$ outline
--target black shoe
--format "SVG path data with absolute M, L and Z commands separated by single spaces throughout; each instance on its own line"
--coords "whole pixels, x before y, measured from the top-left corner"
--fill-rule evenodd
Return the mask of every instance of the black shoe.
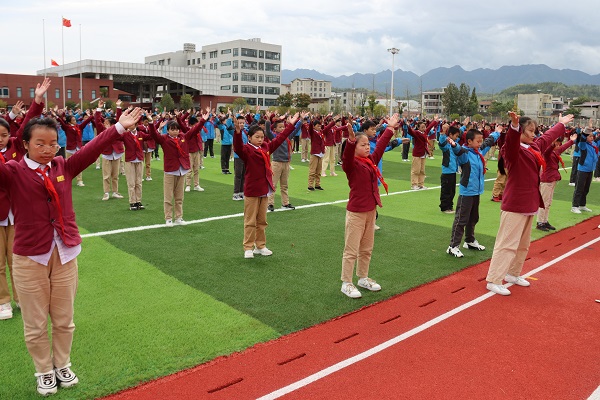
M 267 210 L 271 212 L 275 211 L 274 210 L 274 206 L 272 205 L 268 205 L 268 206 Z
M 315 189 L 318 190 L 325 190 L 320 186 L 315 186 Z
M 536 228 L 536 229 L 547 232 L 549 229 L 546 225 L 545 223 L 537 223 Z
M 282 208 L 287 209 L 293 210 L 296 208 L 293 205 L 289 204 L 285 205 L 282 205 Z
M 136 203 L 137 209 L 139 210 L 143 210 L 145 209 L 145 205 L 144 207 L 141 202 L 137 202 L 139 203 Z
M 133 211 L 137 211 L 138 209 L 137 204 L 135 203 L 130 203 L 130 210 Z
M 314 191 L 316 189 L 312 187 L 308 187 L 309 192 L 310 191 Z
M 547 222 L 545 224 L 546 228 L 550 229 L 548 230 L 553 230 L 553 231 L 557 229 L 553 226 L 549 224 L 551 223 Z

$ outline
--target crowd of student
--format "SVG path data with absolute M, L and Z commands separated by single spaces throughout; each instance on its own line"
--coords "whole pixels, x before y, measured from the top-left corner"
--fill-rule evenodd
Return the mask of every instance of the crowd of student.
M 520 274 L 529 246 L 533 216 L 537 215 L 537 230 L 555 230 L 548 220 L 554 190 L 561 177 L 558 169 L 565 166 L 560 154 L 574 148 L 571 178 L 574 187 L 572 213 L 590 212 L 585 203 L 592 179 L 600 181 L 598 157 L 599 132 L 590 124 L 584 128 L 570 126 L 573 116 L 561 116 L 553 127 L 538 126 L 533 120 L 510 113 L 509 124 L 472 123 L 468 118 L 464 122 L 416 118 L 408 119 L 393 115 L 377 120 L 351 115 L 315 115 L 305 112 L 291 116 L 259 111 L 218 112 L 214 109 L 178 111 L 143 110 L 131 107 L 123 112 L 120 101 L 113 113 L 100 99 L 95 110 L 44 109 L 43 98 L 51 82 L 47 79 L 36 87 L 34 100 L 24 116 L 20 102 L 0 119 L 0 320 L 13 317 L 5 265 L 10 271 L 14 304 L 21 307 L 27 347 L 34 361 L 39 393 L 54 394 L 58 385 L 69 388 L 79 380 L 70 368 L 70 353 L 73 331 L 73 303 L 77 282 L 77 258 L 81 244 L 72 203 L 72 179 L 81 187 L 85 186 L 81 172 L 95 162 L 98 169 L 102 168 L 103 194 L 98 200 L 121 199 L 118 176 L 125 174 L 130 211 L 144 210 L 142 195 L 143 180 L 152 181 L 151 159 L 159 160 L 158 151 L 162 147 L 164 172 L 164 217 L 166 226 L 185 225 L 183 214 L 184 192 L 201 191 L 200 176 L 204 157 L 214 157 L 214 139 L 221 138 L 221 173 L 229 175 L 233 155 L 233 201 L 244 201 L 243 257 L 274 254 L 266 245 L 267 212 L 275 210 L 274 195 L 279 184 L 282 209 L 293 210 L 287 189 L 293 154 L 301 154 L 301 162 L 308 162 L 307 190 L 321 191 L 321 177 L 336 177 L 338 165 L 345 172 L 350 190 L 345 222 L 345 242 L 342 264 L 342 292 L 350 298 L 362 297 L 352 278 L 356 272 L 359 287 L 375 292 L 382 286 L 368 275 L 377 217 L 377 206 L 381 207 L 380 186 L 389 191 L 381 171 L 384 152 L 401 147 L 403 161 L 407 161 L 412 143 L 411 190 L 425 190 L 426 161 L 434 158 L 436 141 L 442 156 L 440 211 L 455 215 L 447 254 L 463 258 L 460 246 L 464 236 L 463 248 L 480 251 L 486 248 L 474 237 L 489 159 L 498 151 L 498 169 L 491 201 L 502 202 L 500 224 L 487 279 L 487 289 L 504 296 L 511 293 L 502 281 L 522 286 L 530 285 Z M 51 316 L 52 342 L 47 333 L 47 316 Z M 454 209 L 457 181 L 459 192 Z

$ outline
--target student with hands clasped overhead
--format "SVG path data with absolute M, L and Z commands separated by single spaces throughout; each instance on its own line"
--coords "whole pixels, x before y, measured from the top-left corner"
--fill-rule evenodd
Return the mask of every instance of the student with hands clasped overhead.
M 535 136 L 536 122 L 527 117 L 519 117 L 515 112 L 509 112 L 511 121 L 501 153 L 509 172 L 501 205 L 501 210 L 500 224 L 486 281 L 488 290 L 501 295 L 511 295 L 511 291 L 501 284 L 503 280 L 509 283 L 525 287 L 530 286 L 530 282 L 522 277 L 521 273 L 530 245 L 532 221 L 539 207 L 545 207 L 540 191 L 540 170 L 547 168 L 542 154 L 558 138 L 565 135 L 565 125 L 573 121 L 573 115 L 559 116 L 558 123 L 539 137 Z
M 362 295 L 352 282 L 354 269 L 356 263 L 356 273 L 359 278 L 357 285 L 371 291 L 378 291 L 382 288 L 377 282 L 368 277 L 371 255 L 373 250 L 376 212 L 377 205 L 382 207 L 379 191 L 378 181 L 382 184 L 387 192 L 388 188 L 377 166 L 400 121 L 399 116 L 395 113 L 388 121 L 388 125 L 384 133 L 378 141 L 374 152 L 370 154 L 370 147 L 368 135 L 361 133 L 355 134 L 350 123 L 347 127 L 349 136 L 344 150 L 342 167 L 347 176 L 350 192 L 347 207 L 345 226 L 345 245 L 343 253 L 341 278 L 342 282 L 341 291 L 350 298 L 358 298 Z
M 77 257 L 81 250 L 81 239 L 75 219 L 72 198 L 72 180 L 98 158 L 104 148 L 117 139 L 130 127 L 134 125 L 141 115 L 140 108 L 124 113 L 117 124 L 105 131 L 67 160 L 54 156 L 59 148 L 56 122 L 48 118 L 35 118 L 28 122 L 23 131 L 23 144 L 28 153 L 18 162 L 0 163 L 0 186 L 9 191 L 15 224 L 13 267 L 15 285 L 18 291 L 24 326 L 25 343 L 35 365 L 38 392 L 43 395 L 57 393 L 57 380 L 61 387 L 69 387 L 78 383 L 78 379 L 71 369 L 70 355 L 74 330 L 73 309 L 78 277 Z M 52 339 L 48 332 L 48 317 L 50 317 Z

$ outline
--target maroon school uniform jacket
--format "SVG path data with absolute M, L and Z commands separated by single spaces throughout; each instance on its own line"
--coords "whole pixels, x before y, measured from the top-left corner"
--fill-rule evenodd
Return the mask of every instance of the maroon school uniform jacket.
M 356 159 L 355 155 L 356 141 L 347 140 L 342 158 L 342 168 L 347 175 L 348 183 L 350 189 L 349 200 L 346 209 L 352 212 L 367 212 L 371 211 L 378 205 L 382 207 L 379 193 L 378 178 L 373 168 L 367 164 Z M 378 140 L 374 152 L 368 156 L 376 167 L 379 162 L 394 132 L 391 128 L 387 128 Z
M 188 149 L 189 153 L 195 153 L 203 150 L 202 138 L 200 132 L 204 127 L 205 121 L 201 119 L 201 120 L 191 127 L 180 118 L 178 117 L 177 119 L 183 133 L 187 133 L 191 130 L 193 131 L 188 142 Z
M 150 135 L 144 133 L 138 130 L 135 135 L 131 132 L 127 131 L 122 136 L 123 143 L 125 147 L 125 162 L 131 162 L 137 159 L 143 162 L 144 158 L 143 143 L 146 140 L 150 139 Z
M 327 147 L 331 147 L 335 145 L 335 121 L 334 124 L 331 128 L 329 123 L 326 128 L 322 130 L 322 132 L 324 139 L 324 145 Z
M 57 157 L 52 161 L 49 176 L 59 196 L 64 223 L 64 234 L 60 226 L 56 204 L 52 201 L 39 175 L 28 167 L 25 160 L 13 161 L 0 165 L 0 187 L 7 188 L 10 194 L 11 204 L 15 218 L 15 233 L 13 249 L 13 253 L 24 256 L 32 256 L 44 254 L 50 251 L 55 229 L 66 246 L 72 247 L 81 243 L 81 239 L 76 222 L 72 201 L 72 179 L 94 162 L 99 156 L 103 148 L 119 137 L 116 127 L 111 127 L 98 136 L 81 150 L 67 160 L 62 157 Z
M 559 170 L 560 167 L 559 162 L 559 156 L 566 150 L 572 146 L 574 142 L 569 140 L 564 144 L 555 148 L 550 145 L 544 153 L 544 158 L 546 162 L 546 168 L 541 175 L 541 182 L 548 183 L 561 180 L 561 176 Z
M 250 197 L 257 197 L 264 196 L 269 192 L 269 188 L 273 191 L 275 190 L 272 179 L 272 175 L 265 164 L 263 153 L 268 157 L 291 135 L 294 130 L 294 125 L 290 124 L 270 142 L 263 142 L 262 147 L 259 149 L 248 143 L 244 145 L 241 133 L 234 133 L 233 138 L 233 145 L 235 153 L 244 161 L 245 168 L 244 195 Z
M 328 125 L 323 128 L 320 132 L 315 131 L 313 124 L 309 124 L 309 134 L 311 141 L 311 146 L 310 151 L 311 155 L 316 155 L 325 153 L 325 141 L 324 132 L 329 129 L 334 125 L 334 121 L 331 121 Z
M 66 135 L 66 150 L 74 150 L 77 148 L 82 148 L 82 130 L 87 124 L 91 122 L 93 116 L 89 116 L 80 124 L 72 125 L 67 123 L 62 117 L 57 117 L 59 122 Z
M 164 159 L 164 172 L 171 172 L 179 170 L 180 166 L 184 169 L 188 170 L 191 168 L 190 165 L 189 151 L 187 142 L 194 133 L 192 130 L 188 131 L 185 135 L 180 132 L 177 137 L 170 137 L 167 133 L 166 135 L 158 134 L 154 125 L 150 123 L 149 130 L 151 136 L 156 142 L 160 144 L 163 149 Z M 205 123 L 203 119 L 199 123 Z
M 414 145 L 412 153 L 413 157 L 424 157 L 427 153 L 428 141 L 428 137 L 427 133 L 432 129 L 437 128 L 438 121 L 433 120 L 429 124 L 426 129 L 424 134 L 418 130 L 414 130 L 408 125 L 409 134 L 413 137 L 413 145 Z
M 121 154 L 125 152 L 123 141 L 120 135 L 119 138 L 112 143 L 107 146 L 103 149 L 102 154 L 108 156 L 113 154 L 113 152 L 118 153 L 116 154 Z M 103 119 L 100 112 L 96 111 L 94 114 L 94 124 L 96 128 L 97 135 L 103 132 L 106 128 L 103 123 Z
M 539 189 L 540 177 L 540 167 L 534 154 L 521 145 L 520 137 L 521 132 L 513 129 L 511 125 L 507 131 L 505 145 L 501 148 L 501 153 L 508 171 L 508 175 L 501 205 L 503 211 L 525 214 L 534 214 L 540 207 L 544 209 L 544 203 Z M 559 123 L 534 140 L 531 147 L 543 156 L 543 152 L 559 137 L 565 134 L 565 126 Z

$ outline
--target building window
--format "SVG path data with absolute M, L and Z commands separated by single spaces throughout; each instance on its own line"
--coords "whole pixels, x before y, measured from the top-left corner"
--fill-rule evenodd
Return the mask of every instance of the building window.
M 221 62 L 221 66 L 231 66 L 231 61 L 227 61 L 225 62 Z
M 257 81 L 257 76 L 256 74 L 242 73 L 241 75 L 241 79 L 242 81 L 255 82 Z
M 215 51 L 211 51 L 209 54 L 209 56 L 212 60 L 212 58 L 217 58 L 218 56 L 218 52 L 216 49 Z
M 224 54 L 229 54 L 231 53 L 231 49 L 223 49 L 225 50 L 221 50 L 221 54 L 223 55 Z
M 91 92 L 91 96 L 93 100 L 96 99 L 96 90 L 92 90 Z
M 238 62 L 239 61 L 235 60 L 233 62 L 233 67 L 231 68 L 236 69 L 238 68 Z
M 279 72 L 280 70 L 280 65 L 278 64 L 265 63 L 265 69 L 266 71 Z
M 253 86 L 245 85 L 241 85 L 241 93 L 256 94 L 257 92 L 257 87 Z
M 0 90 L 0 97 L 9 97 L 9 88 L 7 87 L 2 87 Z
M 263 74 L 259 74 L 258 77 L 258 81 L 260 82 L 264 82 L 264 76 Z
M 206 59 L 206 54 L 204 51 L 202 54 L 202 58 L 203 60 Z
M 232 78 L 233 81 L 238 81 L 238 73 L 233 73 Z
M 264 58 L 264 52 L 263 50 L 259 50 L 259 58 Z
M 239 50 L 238 48 L 234 48 L 233 51 L 233 56 L 238 56 L 239 54 Z
M 226 86 L 221 86 L 220 89 L 223 90 L 231 90 L 231 86 L 229 85 L 224 85 Z
M 29 90 L 30 98 L 34 98 L 35 96 L 35 88 L 30 88 Z
M 158 65 L 164 65 L 164 60 L 158 60 Z
M 258 94 L 263 94 L 264 92 L 264 87 L 262 86 L 258 86 Z
M 264 70 L 264 63 L 260 62 L 259 65 L 259 70 L 262 70 L 260 71 Z
M 16 90 L 16 94 L 18 98 L 21 98 L 22 96 L 22 89 L 21 87 L 17 87 Z
M 55 89 L 55 98 L 58 99 L 60 98 L 60 89 Z
M 257 50 L 253 49 L 242 48 L 241 51 L 241 55 L 245 57 L 252 57 L 256 58 L 257 56 Z
M 168 60 L 167 58 L 167 65 L 170 65 L 171 61 L 170 57 Z
M 270 83 L 280 83 L 280 77 L 277 75 L 266 75 L 266 79 L 265 82 Z
M 265 87 L 265 94 L 274 95 L 279 95 L 280 93 L 280 88 L 276 87 Z
M 227 78 L 231 78 L 231 73 L 223 73 L 225 74 L 221 74 L 221 78 L 223 79 Z
M 254 98 L 245 98 L 246 101 L 248 105 L 256 105 L 256 99 Z
M 247 69 L 256 70 L 257 68 L 257 62 L 246 61 L 242 60 L 241 64 L 241 68 L 243 69 Z
M 276 52 L 265 51 L 265 58 L 267 59 L 276 60 L 280 60 L 280 53 Z
M 238 85 L 233 85 L 232 88 L 232 93 L 238 93 Z
M 272 106 L 276 106 L 277 104 L 277 99 L 265 99 L 264 101 L 264 105 L 268 107 Z

